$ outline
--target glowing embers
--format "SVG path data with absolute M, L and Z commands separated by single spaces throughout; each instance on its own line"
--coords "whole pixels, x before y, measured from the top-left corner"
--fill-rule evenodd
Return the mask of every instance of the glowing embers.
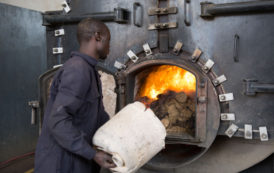
M 162 122 L 166 128 L 169 135 L 184 135 L 188 134 L 193 136 L 195 132 L 195 108 L 196 104 L 194 100 L 196 96 L 196 80 L 195 76 L 191 73 L 179 67 L 170 65 L 161 65 L 159 66 L 152 66 L 138 74 L 136 78 L 135 93 L 135 99 L 140 101 L 144 103 L 153 110 Z

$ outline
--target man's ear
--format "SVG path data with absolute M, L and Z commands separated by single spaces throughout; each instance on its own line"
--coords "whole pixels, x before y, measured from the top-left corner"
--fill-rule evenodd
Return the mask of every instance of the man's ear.
M 94 36 L 96 41 L 101 41 L 102 37 L 101 39 L 101 35 L 100 32 L 95 32 Z

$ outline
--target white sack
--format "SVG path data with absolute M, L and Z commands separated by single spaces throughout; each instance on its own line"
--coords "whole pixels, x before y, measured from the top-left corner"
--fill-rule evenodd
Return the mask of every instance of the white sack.
M 93 144 L 102 150 L 112 155 L 112 158 L 117 167 L 112 169 L 112 171 L 123 173 L 132 173 L 138 169 L 146 163 L 154 156 L 160 151 L 164 148 L 165 144 L 166 130 L 162 123 L 155 115 L 151 109 L 146 109 L 144 104 L 140 102 L 135 102 L 135 103 L 127 105 L 110 120 L 100 128 L 98 130 L 95 134 L 93 138 Z

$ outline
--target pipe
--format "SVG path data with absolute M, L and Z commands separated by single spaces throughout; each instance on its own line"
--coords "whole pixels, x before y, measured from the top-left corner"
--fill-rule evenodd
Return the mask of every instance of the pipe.
M 111 22 L 111 21 L 119 23 L 127 23 L 129 18 L 129 13 L 126 9 L 120 8 L 115 8 L 114 11 L 110 12 L 95 13 L 91 14 L 73 15 L 52 14 L 44 14 L 43 17 L 43 25 L 65 24 L 68 23 L 77 23 L 86 18 L 91 18 L 105 22 Z
M 274 1 L 272 0 L 268 0 L 264 1 L 256 1 L 242 2 L 230 3 L 220 4 L 216 4 L 209 2 L 202 2 L 201 5 L 201 17 L 212 17 L 220 15 L 238 14 L 249 13 L 259 13 L 274 12 Z

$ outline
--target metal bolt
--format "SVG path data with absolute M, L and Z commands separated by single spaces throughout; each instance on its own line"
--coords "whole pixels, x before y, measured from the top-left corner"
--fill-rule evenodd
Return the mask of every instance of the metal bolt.
M 227 98 L 223 95 L 219 98 L 221 98 L 221 100 L 225 100 Z
M 156 11 L 154 12 L 159 13 L 160 11 L 160 9 L 158 8 L 154 10 Z
M 206 66 L 203 67 L 204 70 L 208 70 L 208 67 Z
M 60 34 L 60 31 L 56 30 L 58 31 L 55 31 L 55 34 L 58 35 Z
M 230 135 L 234 134 L 233 133 L 233 130 L 231 128 L 227 133 Z
M 163 8 L 162 10 L 163 12 L 167 12 L 168 11 L 167 8 Z
M 162 26 L 166 28 L 167 26 L 168 28 L 168 24 L 166 23 L 162 24 Z
M 57 52 L 58 52 L 58 48 L 57 50 L 56 48 L 52 51 Z
M 137 59 L 134 55 L 134 57 L 132 57 L 132 60 L 136 60 Z
M 160 28 L 161 25 L 157 23 L 155 25 L 156 28 Z
M 264 132 L 261 136 L 262 139 L 266 139 L 267 137 L 267 136 Z
M 219 81 L 217 80 L 215 80 L 212 82 L 216 85 L 220 84 L 219 83 Z
M 252 137 L 251 136 L 252 133 L 249 131 L 247 131 L 245 135 L 248 137 Z
M 64 3 L 64 4 L 61 5 L 64 7 L 64 8 L 68 6 Z
M 222 116 L 222 120 L 223 118 L 224 120 L 228 118 L 227 114 L 223 114 Z

